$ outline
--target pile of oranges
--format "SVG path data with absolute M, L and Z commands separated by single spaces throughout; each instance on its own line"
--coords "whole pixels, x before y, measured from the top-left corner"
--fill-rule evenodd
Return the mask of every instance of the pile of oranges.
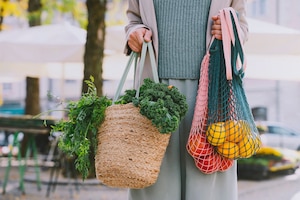
M 210 124 L 207 129 L 206 134 L 207 140 L 210 144 L 214 146 L 217 152 L 221 155 L 226 158 L 232 159 L 243 158 L 248 158 L 252 156 L 259 148 L 261 144 L 259 138 L 257 134 L 253 134 L 249 125 L 246 121 L 242 120 L 229 120 L 224 122 L 218 122 Z
M 197 168 L 202 172 L 208 174 L 218 171 L 222 172 L 230 168 L 233 164 L 235 159 L 242 158 L 249 158 L 258 151 L 261 145 L 260 139 L 258 133 L 253 133 L 251 127 L 250 129 L 249 123 L 244 120 L 228 120 L 224 122 L 218 122 L 208 125 L 207 129 L 203 130 L 198 130 L 194 133 L 190 135 L 188 140 L 187 147 L 188 152 L 193 158 L 195 162 Z

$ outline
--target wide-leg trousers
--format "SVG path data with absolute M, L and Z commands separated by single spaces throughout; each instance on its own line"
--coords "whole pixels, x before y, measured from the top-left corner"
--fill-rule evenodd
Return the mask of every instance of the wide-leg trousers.
M 208 175 L 203 173 L 196 167 L 192 158 L 186 151 L 186 144 L 190 130 L 193 117 L 194 109 L 198 86 L 198 80 L 177 80 L 169 79 L 161 81 L 170 85 L 174 85 L 186 96 L 189 107 L 188 113 L 182 121 L 179 128 L 176 132 L 172 133 L 170 141 L 162 164 L 160 173 L 157 182 L 153 185 L 143 189 L 130 189 L 128 192 L 128 199 L 131 200 L 237 200 L 237 179 L 236 164 L 225 172 L 218 172 Z

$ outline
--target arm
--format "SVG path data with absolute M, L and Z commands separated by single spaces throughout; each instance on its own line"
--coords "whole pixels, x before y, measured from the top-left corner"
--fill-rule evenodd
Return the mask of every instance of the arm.
M 241 36 L 243 39 L 244 44 L 248 39 L 248 24 L 246 18 L 246 8 L 247 0 L 232 0 L 232 2 L 231 7 L 237 11 L 240 23 L 241 29 Z
M 142 18 L 140 12 L 139 1 L 137 0 L 129 0 L 128 3 L 128 7 L 127 12 L 126 12 L 129 23 L 128 24 L 125 28 L 126 34 L 126 41 L 127 41 L 125 49 L 125 53 L 128 55 L 131 51 L 140 52 L 142 47 L 143 40 L 147 41 L 147 42 L 151 40 L 152 33 L 150 29 L 145 25 L 143 23 Z

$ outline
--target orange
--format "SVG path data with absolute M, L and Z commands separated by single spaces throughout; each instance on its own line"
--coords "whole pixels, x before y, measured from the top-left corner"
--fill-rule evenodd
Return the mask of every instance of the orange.
M 220 145 L 224 143 L 226 139 L 226 134 L 225 129 L 224 122 L 216 122 L 218 123 L 213 123 L 210 125 L 209 126 L 206 132 L 206 134 L 208 142 L 214 146 L 216 146 Z
M 241 125 L 241 130 L 244 134 L 246 136 L 247 135 L 251 135 L 252 134 L 250 126 L 248 122 L 244 120 L 239 120 L 239 124 Z
M 229 120 L 225 122 L 226 138 L 227 141 L 237 143 L 241 141 L 245 136 L 246 135 L 244 129 L 244 128 L 240 122 L 240 121 Z
M 217 152 L 221 155 L 225 157 L 230 159 L 234 159 L 238 157 L 239 155 L 239 150 L 238 145 L 232 142 L 229 142 L 228 141 L 224 142 L 221 146 L 220 144 L 217 148 Z
M 254 138 L 250 135 L 247 135 L 243 140 L 238 143 L 239 153 L 240 157 L 243 158 L 248 158 L 252 156 L 255 152 L 259 145 L 256 143 L 258 142 L 256 138 Z

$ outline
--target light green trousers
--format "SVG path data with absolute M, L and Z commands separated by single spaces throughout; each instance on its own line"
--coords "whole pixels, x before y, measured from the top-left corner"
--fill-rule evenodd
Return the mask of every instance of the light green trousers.
M 166 152 L 161 168 L 161 170 L 157 182 L 152 186 L 142 189 L 130 189 L 128 193 L 129 200 L 237 200 L 237 181 L 236 164 L 225 172 L 218 172 L 208 175 L 201 172 L 196 167 L 192 158 L 186 151 L 186 144 L 190 129 L 193 117 L 195 102 L 198 86 L 198 80 L 163 80 L 165 83 L 176 86 L 184 95 L 186 95 L 189 106 L 188 112 L 185 118 L 183 119 L 179 128 L 176 132 L 172 133 L 169 145 Z

